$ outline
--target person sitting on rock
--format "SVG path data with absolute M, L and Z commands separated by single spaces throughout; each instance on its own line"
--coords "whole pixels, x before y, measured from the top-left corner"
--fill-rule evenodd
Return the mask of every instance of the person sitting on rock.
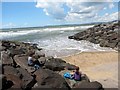
M 80 81 L 81 79 L 81 72 L 79 71 L 79 67 L 76 67 L 74 74 L 73 73 L 72 78 L 76 81 Z
M 28 59 L 28 65 L 30 66 L 34 66 L 34 64 L 33 57 L 34 53 L 30 53 Z
M 38 64 L 37 60 L 33 60 L 34 54 L 35 53 L 30 53 L 28 59 L 28 65 L 30 66 L 34 66 L 35 70 L 39 69 L 40 67 L 39 62 Z

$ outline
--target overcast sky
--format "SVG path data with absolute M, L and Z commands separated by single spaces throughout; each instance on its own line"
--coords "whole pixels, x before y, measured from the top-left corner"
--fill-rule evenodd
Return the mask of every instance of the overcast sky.
M 2 5 L 2 27 L 4 28 L 21 27 L 27 27 L 38 26 L 53 25 L 70 24 L 79 24 L 95 22 L 111 21 L 119 19 L 118 18 L 118 2 L 88 2 L 88 0 L 83 0 L 87 2 L 76 2 L 73 0 L 69 0 L 66 2 L 45 2 L 45 0 L 40 0 L 36 2 L 3 2 Z

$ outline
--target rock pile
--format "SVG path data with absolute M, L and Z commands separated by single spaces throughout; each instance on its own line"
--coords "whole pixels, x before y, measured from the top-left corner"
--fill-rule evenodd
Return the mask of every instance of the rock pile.
M 0 66 L 1 70 L 0 80 L 2 80 L 2 90 L 4 90 L 12 88 L 26 89 L 43 88 L 64 88 L 68 90 L 69 90 L 72 88 L 77 88 L 81 87 L 81 84 L 74 83 L 73 86 L 70 86 L 69 83 L 72 82 L 63 78 L 63 74 L 58 73 L 64 71 L 64 68 L 67 68 L 68 71 L 73 70 L 75 70 L 76 65 L 72 65 L 59 58 L 49 57 L 45 56 L 45 54 L 43 53 L 41 48 L 38 48 L 36 44 L 32 44 L 20 42 L 6 41 L 1 41 L 0 45 L 1 57 L 2 62 Z M 29 52 L 35 52 L 35 56 L 38 60 L 38 61 L 43 63 L 43 65 L 40 69 L 36 70 L 32 67 L 27 65 L 27 60 Z M 96 90 L 102 90 L 95 86 L 99 84 L 94 83 L 96 84 L 94 84 L 92 83 L 93 86 L 96 87 Z M 87 77 L 87 81 L 85 78 L 84 81 L 91 83 Z M 82 85 L 84 86 L 84 82 Z M 101 85 L 99 82 L 100 87 Z
M 79 41 L 80 40 L 86 40 L 96 44 L 100 44 L 100 46 L 104 47 L 108 47 L 116 49 L 116 48 L 118 49 L 119 44 L 120 46 L 120 40 L 118 38 L 118 31 L 120 23 L 120 21 L 116 22 L 112 22 L 103 24 L 95 25 L 94 27 L 90 28 L 89 28 L 86 30 L 78 33 L 72 36 L 67 37 L 70 39 L 74 39 Z

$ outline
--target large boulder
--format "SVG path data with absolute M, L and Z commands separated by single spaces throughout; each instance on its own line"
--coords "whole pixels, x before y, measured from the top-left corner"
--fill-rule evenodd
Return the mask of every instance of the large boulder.
M 20 75 L 18 71 L 19 70 L 15 70 L 17 69 L 11 66 L 4 66 L 3 69 L 3 74 L 5 75 L 12 74 L 18 76 L 20 79 Z
M 76 66 L 65 62 L 65 61 L 59 58 L 55 58 L 51 57 L 52 58 L 48 57 L 50 58 L 46 57 L 48 58 L 40 58 L 39 61 L 41 61 L 45 62 L 44 67 L 45 65 L 45 68 L 55 71 L 60 71 L 65 69 L 65 68 L 69 70 L 75 70 Z
M 14 89 L 14 86 L 17 88 L 20 88 L 19 85 L 14 84 L 12 80 L 11 82 L 11 78 L 10 80 L 9 77 L 7 78 L 5 75 L 1 75 L 0 78 L 2 82 L 1 86 L 2 84 L 1 89 L 1 90 L 5 90 L 9 89 L 13 87 Z M 18 82 L 20 81 L 16 82 L 16 83 L 20 83 Z M 15 78 L 14 76 L 13 78 Z M 7 80 L 8 78 L 9 80 Z M 16 87 L 16 86 L 17 86 L 18 87 Z
M 34 73 L 36 75 L 37 85 L 35 88 L 66 88 L 66 90 L 70 89 L 69 88 L 68 84 L 67 83 L 64 79 L 65 78 L 60 77 L 62 76 L 50 70 L 42 69 L 40 69 L 38 70 Z
M 36 50 L 35 53 L 35 55 L 41 57 L 45 57 L 45 53 L 41 50 Z
M 54 59 L 47 60 L 45 64 L 44 65 L 46 68 L 54 71 L 59 71 L 64 70 L 66 62 L 58 58 L 52 58 Z
M 7 78 L 7 80 L 11 80 L 13 82 L 14 86 L 11 86 L 15 88 L 15 87 L 18 88 L 24 88 L 22 89 L 28 88 L 32 88 L 35 83 L 35 79 L 25 70 L 21 68 L 16 68 L 9 66 L 4 66 L 3 69 L 3 73 Z M 18 84 L 17 82 L 18 80 Z
M 26 55 L 15 55 L 14 58 L 15 61 L 17 65 L 18 65 L 22 68 L 28 71 L 29 73 L 34 72 L 34 68 L 30 66 L 29 67 L 27 62 L 28 56 Z
M 79 88 L 81 90 L 85 89 L 89 89 L 92 90 L 90 89 L 95 90 L 104 90 L 102 86 L 99 82 L 96 81 L 92 82 L 83 81 L 76 83 L 74 86 L 74 88 Z
M 9 49 L 11 46 L 9 41 L 2 41 L 2 46 L 5 47 L 7 48 L 5 49 Z
M 21 68 L 17 68 L 18 72 L 20 73 L 20 77 L 23 82 L 22 84 L 22 88 L 32 88 L 36 82 L 36 79 L 35 81 L 34 77 L 31 76 L 25 69 Z
M 1 52 L 1 56 L 2 64 L 5 65 L 13 65 L 13 59 L 10 57 L 8 52 L 7 51 L 3 51 Z
M 20 75 L 16 69 L 10 66 L 4 66 L 3 69 L 3 73 L 6 77 L 6 83 L 10 82 L 13 83 L 13 84 L 9 86 L 9 88 L 21 88 L 22 86 L 22 80 L 20 79 Z M 4 82 L 3 81 L 3 83 L 4 83 Z M 8 86 L 8 85 L 7 84 L 7 86 Z M 10 87 L 10 86 L 11 86 L 12 87 Z
M 45 66 L 44 65 L 46 62 L 46 57 L 40 57 L 38 60 L 41 66 Z
M 2 51 L 6 49 L 6 47 L 2 46 L 2 42 L 0 40 L 0 51 Z
M 25 54 L 25 52 L 27 52 L 24 48 L 20 48 L 14 49 L 13 48 L 9 50 L 10 54 L 11 57 L 15 57 L 13 56 L 18 55 Z
M 2 74 L 3 68 L 2 64 L 0 64 L 0 74 Z
M 12 74 L 8 74 L 7 76 L 6 74 L 7 82 L 6 80 L 7 85 L 4 85 L 8 88 L 19 88 L 19 90 L 22 86 L 22 80 L 18 77 L 17 76 Z

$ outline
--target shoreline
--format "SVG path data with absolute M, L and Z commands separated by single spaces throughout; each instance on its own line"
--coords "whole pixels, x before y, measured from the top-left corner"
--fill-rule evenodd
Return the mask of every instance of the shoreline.
M 118 51 L 97 51 L 95 52 L 82 52 L 75 54 L 63 57 L 61 57 L 62 59 L 68 63 L 79 66 L 81 71 L 89 76 L 90 80 L 93 81 L 98 81 L 102 84 L 104 88 L 118 88 Z
M 75 53 L 68 55 L 57 57 L 59 58 L 63 58 L 76 55 L 83 53 L 102 53 L 113 52 L 117 52 L 119 51 L 112 49 L 114 50 L 107 51 L 109 50 L 104 51 L 106 50 L 100 51 L 95 50 L 97 51 L 94 50 L 92 51 L 93 50 L 89 51 L 83 51 Z

